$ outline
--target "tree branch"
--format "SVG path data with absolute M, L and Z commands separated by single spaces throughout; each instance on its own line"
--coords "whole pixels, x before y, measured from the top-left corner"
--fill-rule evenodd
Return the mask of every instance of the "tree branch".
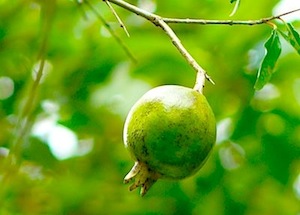
M 300 8 L 294 10 L 286 12 L 276 16 L 272 16 L 267 18 L 263 18 L 258 20 L 212 20 L 202 19 L 198 19 L 182 18 L 184 19 L 178 18 L 161 18 L 167 23 L 173 23 L 190 24 L 209 25 L 254 25 L 265 24 L 271 21 L 276 19 L 280 19 L 283 16 L 290 15 L 288 14 L 294 13 L 300 11 Z
M 159 16 L 137 7 L 122 0 L 105 0 L 106 2 L 110 2 L 121 7 L 138 15 L 148 20 L 157 26 L 163 29 L 165 33 L 169 36 L 173 44 L 178 50 L 180 53 L 192 67 L 197 73 L 197 79 L 194 88 L 195 89 L 202 93 L 206 78 L 209 81 L 214 84 L 213 80 L 209 77 L 205 71 L 196 61 L 191 55 L 185 48 L 182 44 L 180 40 L 172 29 L 168 24 L 174 23 L 195 24 L 207 25 L 207 24 L 230 25 L 248 25 L 269 24 L 270 21 L 277 19 L 281 19 L 281 17 L 295 12 L 300 11 L 300 8 L 275 16 L 267 18 L 263 18 L 258 20 L 247 20 L 249 21 L 241 20 L 215 20 L 193 19 L 167 18 Z

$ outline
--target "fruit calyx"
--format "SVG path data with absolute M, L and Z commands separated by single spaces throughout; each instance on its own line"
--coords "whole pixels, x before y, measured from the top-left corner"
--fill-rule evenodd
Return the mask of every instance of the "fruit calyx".
M 139 187 L 141 187 L 140 196 L 144 196 L 150 188 L 161 176 L 162 175 L 150 169 L 146 163 L 138 161 L 136 161 L 134 165 L 130 171 L 125 177 L 124 179 L 124 183 L 126 184 L 133 180 L 134 180 L 134 182 L 129 188 L 130 192 L 131 191 Z

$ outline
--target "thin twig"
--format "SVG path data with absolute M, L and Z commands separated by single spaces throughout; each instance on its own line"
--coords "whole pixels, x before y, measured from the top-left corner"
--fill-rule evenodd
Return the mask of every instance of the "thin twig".
M 123 28 L 127 36 L 130 37 L 130 36 L 129 32 L 128 32 L 126 27 L 119 16 L 118 15 L 108 0 L 104 0 L 107 5 L 110 9 L 116 18 L 119 23 L 121 28 Z
M 137 61 L 126 45 L 125 45 L 123 41 L 113 30 L 107 22 L 94 7 L 90 4 L 88 0 L 84 0 L 84 2 L 92 11 L 97 17 L 104 25 L 104 26 L 109 32 L 112 36 L 123 49 L 125 52 L 134 63 L 138 62 Z
M 34 111 L 36 108 L 38 99 L 39 87 L 44 74 L 44 69 L 46 57 L 46 53 L 48 46 L 48 41 L 50 33 L 52 26 L 54 15 L 56 8 L 56 1 L 46 1 L 41 4 L 42 15 L 41 18 L 41 36 L 42 40 L 40 45 L 40 49 L 37 57 L 40 61 L 39 66 L 34 81 L 32 82 L 23 107 L 22 107 L 16 123 L 15 128 L 13 140 L 10 146 L 10 150 L 8 155 L 5 159 L 1 164 L 2 170 L 4 170 L 3 175 L 1 171 L 1 181 L 0 198 L 1 200 L 9 188 L 10 183 L 14 180 L 18 172 L 22 162 L 22 151 L 25 145 L 28 140 L 34 121 L 35 116 Z
M 300 8 L 294 10 L 283 13 L 279 15 L 273 16 L 267 18 L 263 18 L 258 20 L 212 20 L 202 19 L 198 19 L 182 18 L 184 19 L 178 18 L 162 18 L 166 23 L 189 24 L 211 25 L 254 25 L 265 24 L 273 20 L 278 19 L 279 19 L 283 16 L 289 15 L 289 14 L 300 11 Z

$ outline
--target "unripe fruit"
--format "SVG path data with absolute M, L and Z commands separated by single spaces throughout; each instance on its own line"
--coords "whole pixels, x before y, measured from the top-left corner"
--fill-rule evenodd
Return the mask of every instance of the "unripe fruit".
M 153 183 L 160 178 L 178 179 L 182 179 L 195 173 L 200 169 L 207 159 L 212 149 L 216 139 L 216 127 L 214 115 L 204 95 L 195 90 L 186 87 L 170 85 L 155 88 L 147 92 L 131 109 L 127 117 L 124 128 L 124 144 L 136 161 L 134 166 L 126 176 L 123 182 L 127 183 L 134 178 L 134 184 L 130 187 L 130 191 L 141 186 L 141 195 L 145 195 Z

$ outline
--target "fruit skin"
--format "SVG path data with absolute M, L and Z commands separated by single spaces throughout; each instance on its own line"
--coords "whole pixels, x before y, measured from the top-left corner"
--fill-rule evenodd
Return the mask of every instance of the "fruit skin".
M 197 172 L 203 165 L 207 159 L 212 149 L 216 139 L 216 125 L 214 115 L 204 95 L 195 90 L 185 87 L 173 85 L 167 85 L 152 89 L 145 94 L 131 109 L 127 117 L 124 128 L 124 144 L 136 161 L 135 165 L 131 171 L 125 178 L 126 183 L 136 176 L 135 183 L 130 189 L 134 189 L 140 185 L 142 188 L 142 195 L 144 195 L 150 187 L 158 178 L 181 179 L 189 176 Z

